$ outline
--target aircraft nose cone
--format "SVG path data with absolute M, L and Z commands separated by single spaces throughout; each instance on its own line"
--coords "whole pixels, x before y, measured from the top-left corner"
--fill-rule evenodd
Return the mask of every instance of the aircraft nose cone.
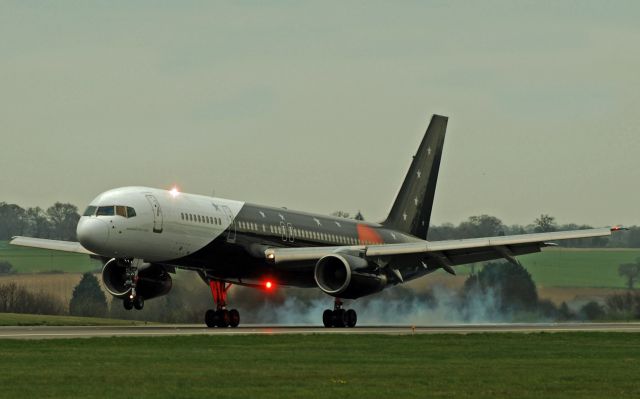
M 100 253 L 103 249 L 109 238 L 109 228 L 107 223 L 101 220 L 94 218 L 88 218 L 80 221 L 77 227 L 77 236 L 80 243 L 83 247 L 93 252 Z

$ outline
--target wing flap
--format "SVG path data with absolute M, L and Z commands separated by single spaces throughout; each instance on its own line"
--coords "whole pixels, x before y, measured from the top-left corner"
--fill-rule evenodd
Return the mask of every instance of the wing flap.
M 89 255 L 98 255 L 87 250 L 78 242 L 65 241 L 45 239 L 35 238 L 30 237 L 16 236 L 10 242 L 11 245 L 45 249 L 52 250 L 77 253 Z

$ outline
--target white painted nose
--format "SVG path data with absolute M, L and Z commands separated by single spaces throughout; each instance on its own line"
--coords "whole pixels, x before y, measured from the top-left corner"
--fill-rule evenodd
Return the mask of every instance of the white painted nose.
M 103 252 L 109 237 L 109 228 L 107 223 L 101 220 L 92 217 L 92 218 L 81 219 L 77 227 L 77 237 L 82 246 L 92 252 L 99 253 Z

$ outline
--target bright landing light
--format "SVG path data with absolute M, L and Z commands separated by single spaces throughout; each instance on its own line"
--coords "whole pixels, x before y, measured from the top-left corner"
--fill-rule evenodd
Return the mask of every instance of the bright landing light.
M 174 197 L 176 197 L 179 193 L 179 191 L 177 187 L 173 187 L 170 191 L 170 194 Z

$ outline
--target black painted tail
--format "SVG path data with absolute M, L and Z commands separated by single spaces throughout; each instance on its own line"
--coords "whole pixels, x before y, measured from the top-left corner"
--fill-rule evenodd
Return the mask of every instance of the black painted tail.
M 426 240 L 432 209 L 448 118 L 440 115 L 433 115 L 424 137 L 417 152 L 414 157 L 408 172 L 387 218 L 382 224 L 386 227 L 407 233 Z

